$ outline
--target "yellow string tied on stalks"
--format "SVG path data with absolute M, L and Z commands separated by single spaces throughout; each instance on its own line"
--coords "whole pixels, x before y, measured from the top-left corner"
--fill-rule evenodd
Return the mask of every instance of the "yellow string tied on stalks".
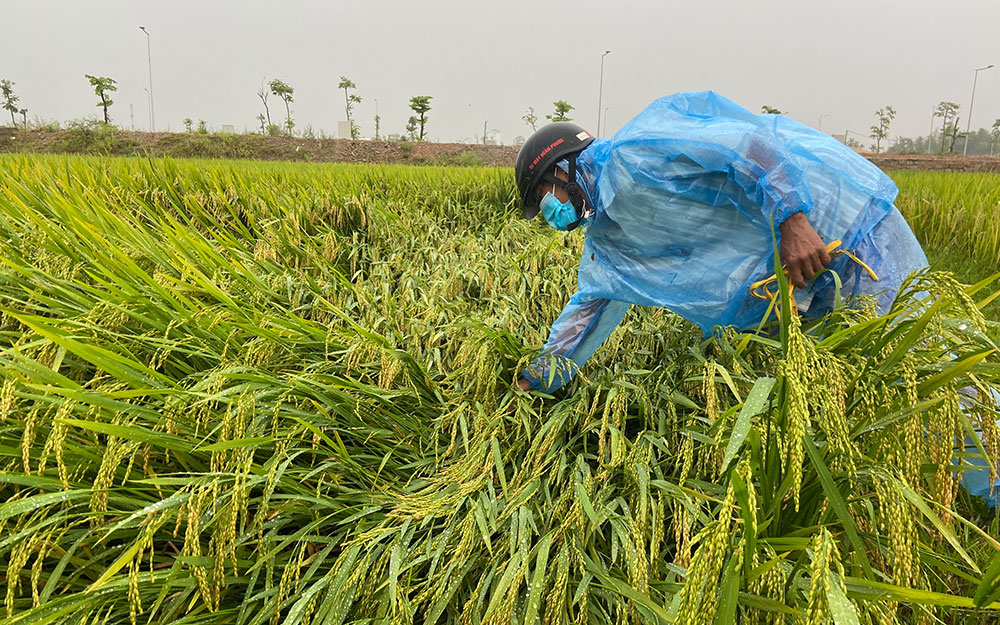
M 750 290 L 750 294 L 757 298 L 773 302 L 777 310 L 778 304 L 779 290 L 771 291 L 768 287 L 772 284 L 776 284 L 778 280 L 776 273 L 767 278 L 756 282 L 751 285 Z M 831 256 L 842 254 L 847 256 L 863 268 L 874 281 L 878 281 L 879 277 L 870 267 L 851 252 L 845 249 L 837 249 L 843 242 L 838 239 L 829 243 L 826 247 Z M 793 315 L 798 314 L 794 296 L 790 289 L 789 296 Z

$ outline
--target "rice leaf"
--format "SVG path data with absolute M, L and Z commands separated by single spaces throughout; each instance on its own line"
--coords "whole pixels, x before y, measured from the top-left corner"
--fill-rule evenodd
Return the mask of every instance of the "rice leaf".
M 843 527 L 853 548 L 852 556 L 856 557 L 867 577 L 872 577 L 873 573 L 865 548 L 859 537 L 854 519 L 847 507 L 844 499 L 840 492 L 808 431 L 804 434 L 803 445 L 822 486 L 823 490 Z
M 745 400 L 731 432 L 722 463 L 723 471 L 727 471 L 730 465 L 743 445 L 750 430 L 752 418 L 758 415 L 764 410 L 771 392 L 776 382 L 774 378 L 763 377 L 756 380 Z
M 954 532 L 933 512 L 920 495 L 907 485 L 894 478 L 890 478 L 896 489 L 927 518 L 969 566 L 975 573 L 981 573 L 980 569 L 964 549 Z

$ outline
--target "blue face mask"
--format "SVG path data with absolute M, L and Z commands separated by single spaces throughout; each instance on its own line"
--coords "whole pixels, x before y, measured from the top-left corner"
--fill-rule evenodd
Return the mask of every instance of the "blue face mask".
M 578 220 L 578 215 L 576 210 L 572 203 L 568 201 L 564 203 L 559 201 L 550 191 L 544 197 L 540 203 L 540 209 L 544 218 L 549 225 L 558 230 L 564 231 L 568 231 L 570 226 Z

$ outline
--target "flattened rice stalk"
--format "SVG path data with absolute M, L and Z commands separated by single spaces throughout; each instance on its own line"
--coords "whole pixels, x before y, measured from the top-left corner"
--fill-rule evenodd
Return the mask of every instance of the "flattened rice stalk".
M 544 625 L 555 625 L 561 622 L 561 613 L 565 609 L 567 589 L 569 578 L 569 558 L 567 542 L 563 541 L 559 550 L 557 557 L 551 560 L 552 574 L 554 581 L 550 595 L 550 600 L 546 602 L 546 608 L 543 621 Z
M 17 406 L 17 400 L 15 394 L 15 382 L 12 377 L 8 377 L 4 381 L 0 394 L 0 423 L 5 423 L 10 415 L 13 413 Z
M 610 447 L 610 458 L 604 467 L 605 471 L 621 466 L 625 460 L 626 452 L 626 445 L 623 439 L 625 432 L 625 425 L 629 405 L 625 389 L 620 388 L 613 394 L 609 394 L 604 416 L 604 423 L 611 422 L 613 428 L 611 437 L 605 439 L 606 447 Z M 602 435 L 605 432 L 602 425 Z
M 201 557 L 200 520 L 207 497 L 212 492 L 212 487 L 203 485 L 195 488 L 186 505 L 185 516 L 187 522 L 185 532 L 182 552 L 186 556 L 193 558 Z M 205 567 L 197 564 L 191 564 L 191 571 L 196 581 L 203 600 L 215 610 L 215 594 L 208 580 L 208 575 Z
M 33 537 L 29 540 L 21 541 L 12 551 L 6 568 L 7 588 L 5 599 L 6 614 L 8 618 L 12 618 L 14 611 L 14 598 L 20 587 L 20 572 L 26 564 L 35 546 L 36 539 Z
M 27 413 L 24 422 L 24 427 L 20 442 L 20 447 L 23 469 L 25 474 L 31 474 L 30 461 L 30 455 L 34 440 L 38 422 L 41 419 L 40 414 L 44 405 L 40 403 L 36 403 Z
M 648 561 L 655 567 L 662 555 L 665 559 L 666 554 L 661 554 L 661 550 L 663 545 L 666 531 L 665 521 L 666 511 L 666 506 L 665 499 L 662 493 L 657 493 L 656 502 L 651 511 L 651 525 L 649 551 Z
M 62 403 L 56 411 L 48 436 L 38 461 L 37 475 L 41 476 L 45 474 L 46 465 L 49 455 L 53 453 L 56 455 L 60 478 L 64 485 L 64 488 L 68 489 L 68 484 L 65 478 L 65 466 L 63 462 L 63 449 L 68 428 L 64 420 L 72 415 L 76 404 L 73 400 Z
M 113 435 L 109 435 L 107 443 L 107 450 L 101 458 L 100 467 L 94 480 L 92 493 L 90 501 L 91 521 L 95 527 L 103 521 L 104 514 L 108 509 L 109 491 L 114 485 L 115 474 L 124 458 L 136 450 L 138 446 Z
M 32 565 L 29 584 L 31 589 L 33 607 L 37 607 L 41 604 L 39 590 L 41 575 L 43 571 L 43 564 L 45 559 L 51 550 L 52 545 L 51 539 L 57 530 L 53 529 L 48 531 L 37 541 L 36 546 L 35 560 Z

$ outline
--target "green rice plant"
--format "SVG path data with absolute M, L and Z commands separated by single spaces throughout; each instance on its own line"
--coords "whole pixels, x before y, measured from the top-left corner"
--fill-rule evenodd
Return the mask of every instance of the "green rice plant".
M 950 263 L 949 269 L 959 269 L 963 276 L 976 280 L 989 275 L 1000 265 L 1000 173 L 967 173 L 919 171 L 902 171 L 891 173 L 901 190 L 896 203 L 928 252 L 932 261 L 942 258 Z
M 1000 381 L 1000 362 L 981 312 L 993 297 L 989 280 L 965 287 L 941 271 L 915 276 L 886 317 L 875 317 L 863 305 L 808 324 L 786 314 L 769 333 L 742 334 L 722 329 L 711 338 L 664 310 L 635 310 L 573 383 L 553 397 L 521 393 L 510 386 L 571 292 L 582 241 L 518 219 L 509 170 L 0 156 L 0 544 L 5 622 L 16 623 L 752 623 L 992 623 L 997 619 L 997 519 L 962 491 L 955 478 L 971 455 L 999 456 L 998 408 L 988 391 Z M 976 455 L 954 444 L 977 425 L 985 434 Z

